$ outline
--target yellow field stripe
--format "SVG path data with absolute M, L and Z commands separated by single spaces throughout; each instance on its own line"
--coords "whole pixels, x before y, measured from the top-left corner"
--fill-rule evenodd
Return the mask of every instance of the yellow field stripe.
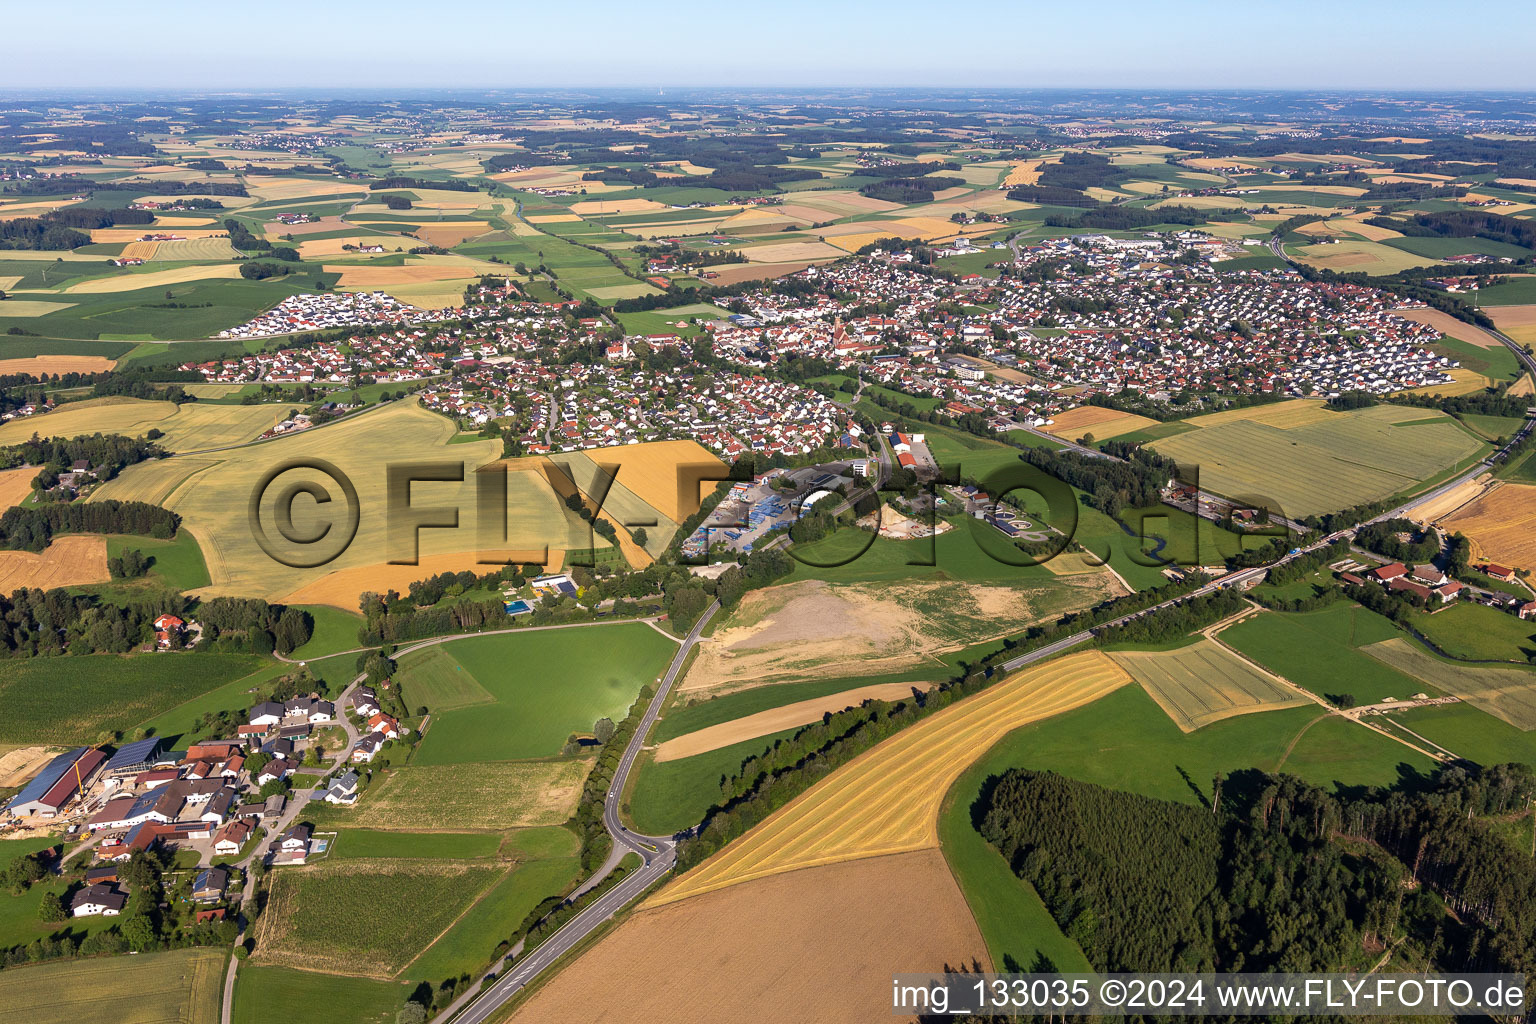
M 1002 683 L 947 708 L 875 746 L 769 817 L 752 831 L 658 893 L 645 905 L 658 906 L 742 882 L 806 867 L 937 847 L 937 816 L 945 793 L 964 770 L 1008 733 L 1020 727 L 1087 704 L 1132 681 L 1130 675 L 1099 651 L 1090 651 L 1027 669 Z

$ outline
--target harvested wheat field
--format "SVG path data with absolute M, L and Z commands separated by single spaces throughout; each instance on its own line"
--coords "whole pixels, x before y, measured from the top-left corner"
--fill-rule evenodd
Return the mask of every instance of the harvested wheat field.
M 137 226 L 133 227 L 113 227 L 92 229 L 89 233 L 93 243 L 126 243 L 140 240 L 146 233 L 157 233 L 153 227 Z M 221 228 L 189 228 L 163 232 L 177 235 L 184 239 L 193 239 L 226 236 L 228 231 Z
M 821 241 L 802 241 L 800 242 L 786 242 L 752 246 L 742 250 L 748 260 L 758 263 L 775 263 L 799 260 L 833 259 L 843 256 L 844 251 L 835 246 Z
M 1536 570 L 1536 486 L 1500 482 L 1479 498 L 1443 520 L 1442 524 L 1446 529 L 1464 534 L 1471 542 L 1476 555 L 1505 565 Z
M 116 360 L 103 356 L 71 355 L 39 355 L 26 358 L 0 359 L 0 374 L 27 374 L 35 376 L 74 373 L 100 373 L 113 369 Z
M 181 515 L 203 548 L 213 586 L 202 595 L 278 596 L 293 593 L 333 572 L 412 558 L 410 534 L 389 535 L 386 516 L 367 512 L 386 507 L 386 467 L 392 462 L 456 462 L 464 465 L 464 481 L 420 483 L 412 488 L 417 507 L 448 506 L 462 510 L 458 529 L 421 529 L 418 548 L 421 558 L 478 551 L 476 470 L 500 456 L 500 444 L 490 440 L 448 445 L 456 430 L 452 422 L 411 402 L 402 402 L 266 443 L 217 453 L 211 465 L 175 469 L 181 458 L 133 466 L 93 494 L 91 500 L 137 496 L 146 491 L 166 494 L 163 504 Z M 242 507 L 266 473 L 306 457 L 331 462 L 355 484 L 360 512 L 356 536 L 333 561 L 313 568 L 293 569 L 273 559 L 259 544 L 244 515 L 230 516 L 231 495 Z M 563 550 L 592 547 L 592 528 L 568 509 L 541 473 L 507 474 L 508 536 L 495 549 L 524 552 L 549 547 Z M 309 534 L 330 523 L 342 527 L 343 503 L 328 508 L 306 497 L 293 504 L 294 523 L 300 534 Z M 337 485 L 314 470 L 285 472 L 279 483 L 316 482 L 339 499 Z M 282 539 L 272 526 L 275 508 L 264 501 L 259 511 L 270 538 Z M 309 561 L 316 551 L 283 547 L 284 552 Z M 269 486 L 266 492 L 274 503 L 281 487 Z M 356 594 L 344 607 L 355 609 Z M 193 472 L 197 485 L 187 485 Z
M 175 412 L 176 406 L 169 401 L 155 401 L 115 396 L 69 403 L 52 413 L 15 420 L 0 426 L 0 445 L 15 444 L 29 439 L 34 433 L 42 437 L 74 437 L 100 432 L 136 436 L 161 423 Z
M 546 215 L 533 215 L 525 218 L 529 223 L 536 224 L 580 222 L 583 218 L 574 214 L 550 214 Z
M 1529 374 L 1525 374 L 1520 380 L 1510 387 L 1508 395 L 1518 397 L 1530 397 L 1536 394 L 1536 379 Z
M 413 262 L 402 266 L 361 266 L 348 264 L 324 265 L 323 271 L 342 275 L 336 286 L 340 289 L 374 289 L 387 290 L 390 286 L 405 285 L 426 282 L 461 279 L 466 281 L 477 277 L 478 273 L 465 266 L 417 263 Z
M 302 178 L 271 177 L 247 188 L 252 195 L 265 202 L 306 198 L 366 194 L 367 184 L 351 184 L 343 182 L 319 181 Z
M 32 482 L 38 474 L 39 468 L 24 466 L 15 469 L 0 471 L 0 512 L 15 506 L 30 496 L 33 490 Z
M 157 252 L 162 243 L 154 240 L 147 241 L 139 240 L 127 243 L 119 254 L 120 258 L 135 258 L 147 261 L 154 259 Z
M 944 795 L 961 773 L 1005 735 L 1022 726 L 1089 704 L 1132 681 L 1130 676 L 1103 653 L 1092 650 L 1027 669 L 990 688 L 943 709 L 856 757 L 702 864 L 671 882 L 644 905 L 659 906 L 763 877 L 819 865 L 938 847 L 937 817 Z
M 1032 186 L 1038 184 L 1044 160 L 1032 160 L 1028 161 L 1019 161 L 1012 163 L 1008 172 L 1001 184 L 1008 187 L 1021 186 Z
M 327 257 L 368 260 L 390 255 L 398 248 L 404 248 L 408 240 L 402 236 L 378 235 L 353 235 L 303 241 L 296 246 L 303 260 L 315 260 Z M 359 245 L 384 245 L 385 253 L 362 253 L 355 251 Z
M 792 261 L 787 263 L 767 264 L 732 264 L 722 265 L 714 271 L 716 277 L 710 282 L 721 287 L 749 281 L 768 280 L 796 273 L 809 267 L 827 261 Z
M 0 757 L 0 788 L 18 788 L 34 775 L 58 753 L 64 748 L 34 745 L 14 748 L 6 751 Z
M 86 280 L 64 288 L 64 294 L 92 294 L 125 292 L 153 288 L 160 288 L 202 280 L 227 280 L 240 278 L 240 266 L 233 264 L 210 266 L 194 266 L 138 273 L 128 273 Z
M 1271 673 L 1264 671 L 1210 638 L 1189 646 L 1162 652 L 1118 652 L 1108 655 L 1135 679 L 1183 732 L 1192 732 L 1204 726 L 1236 716 L 1303 705 L 1311 702 Z
M 60 587 L 107 582 L 108 578 L 106 540 L 101 535 L 61 535 L 53 539 L 41 554 L 24 551 L 0 551 L 0 593 L 8 594 L 22 588 L 53 589 Z
M 367 592 L 385 593 L 390 590 L 407 593 L 411 583 L 442 573 L 469 571 L 482 575 L 497 571 L 506 560 L 519 564 L 532 563 L 544 565 L 548 572 L 557 572 L 563 563 L 565 551 L 557 548 L 539 548 L 495 553 L 496 562 L 481 562 L 481 554 L 471 551 L 422 555 L 417 565 L 397 565 L 384 562 L 337 570 L 281 596 L 277 602 L 285 604 L 316 604 L 337 607 L 347 611 L 356 611 L 360 594 Z
M 1402 318 L 1430 326 L 1446 336 L 1483 348 L 1503 348 L 1503 342 L 1491 333 L 1475 325 L 1467 323 L 1439 310 L 1424 308 L 1393 309 L 1393 314 Z
M 1494 382 L 1487 376 L 1462 367 L 1455 367 L 1444 372 L 1451 377 L 1451 383 L 1431 385 L 1407 389 L 1395 394 L 1416 395 L 1432 395 L 1455 396 L 1470 394 L 1493 386 Z
M 1479 497 L 1489 486 L 1492 480 L 1491 475 L 1484 473 L 1474 479 L 1466 481 L 1449 491 L 1407 509 L 1406 516 L 1421 524 L 1430 524 L 1442 519 Z
M 717 483 L 710 476 L 723 478 L 727 467 L 711 452 L 693 440 L 671 440 L 586 450 L 584 454 L 601 467 L 618 467 L 614 477 L 649 506 L 677 524 L 698 511 L 702 496 L 712 491 Z
M 1113 409 L 1089 405 L 1076 408 L 1056 416 L 1053 423 L 1044 429 L 1056 436 L 1073 439 L 1089 434 L 1098 439 L 1112 438 L 1156 425 L 1157 421 L 1150 418 Z
M 838 712 L 870 700 L 897 701 L 910 697 L 914 690 L 928 690 L 933 683 L 903 683 L 875 684 L 781 706 L 695 731 L 661 743 L 655 748 L 654 757 L 657 762 L 677 760 L 795 727 L 821 721 L 824 715 Z
M 793 1020 L 800 1024 L 839 1024 L 862 1020 L 900 1020 L 889 1013 L 891 972 L 991 967 L 986 946 L 939 850 L 933 849 L 822 867 L 766 879 L 634 914 L 551 979 L 511 1016 L 512 1024 L 565 1024 L 572 1021 L 596 1022 L 667 1021 L 677 1024 L 753 1024 L 766 1020 Z
M 587 200 L 576 202 L 569 207 L 571 213 L 583 216 L 647 212 L 668 209 L 667 205 L 648 199 L 625 199 L 621 200 Z
M 492 228 L 487 221 L 451 221 L 424 225 L 415 230 L 416 235 L 430 244 L 445 248 L 451 248 L 470 238 L 490 232 Z
M 1303 225 L 1297 228 L 1298 233 L 1315 237 L 1341 236 L 1347 233 L 1361 237 L 1369 241 L 1382 241 L 1393 238 L 1401 237 L 1401 233 L 1392 229 L 1366 223 L 1351 216 Z
M 1015 632 L 1028 624 L 1086 607 L 1127 591 L 1111 574 L 1056 577 L 1031 586 L 971 584 L 961 589 L 942 579 L 839 584 L 810 580 L 775 586 L 749 593 L 732 616 L 716 633 L 713 642 L 702 646 L 693 667 L 679 685 L 679 692 L 728 692 L 765 684 L 893 673 L 936 662 L 940 655 Z
M 1493 319 L 1498 328 L 1517 342 L 1528 345 L 1536 342 L 1536 304 L 1483 307 Z

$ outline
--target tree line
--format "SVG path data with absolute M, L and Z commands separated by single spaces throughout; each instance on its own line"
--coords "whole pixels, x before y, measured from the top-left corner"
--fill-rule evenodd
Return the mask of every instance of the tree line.
M 1536 962 L 1536 868 L 1493 819 L 1528 813 L 1536 783 L 1530 767 L 1513 764 L 1483 769 L 1462 764 L 1439 767 L 1431 778 L 1409 777 L 1395 787 L 1354 796 L 1333 795 L 1290 776 L 1247 770 L 1213 778 L 1210 796 L 1200 791 L 1200 805 L 1174 803 L 1017 768 L 992 781 L 980 800 L 981 831 L 1021 879 L 1030 882 L 1065 933 L 1078 943 L 1095 969 L 1107 971 L 1307 972 L 1369 962 L 1384 947 L 1407 943 L 1399 955 L 1411 963 L 1426 959 L 1446 970 L 1525 972 Z

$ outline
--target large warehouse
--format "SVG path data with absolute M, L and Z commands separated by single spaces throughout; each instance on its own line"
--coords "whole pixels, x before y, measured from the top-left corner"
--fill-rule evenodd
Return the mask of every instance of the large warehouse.
M 52 817 L 59 813 L 92 779 L 107 759 L 103 752 L 93 748 L 81 747 L 57 756 L 11 800 L 6 809 L 11 815 Z

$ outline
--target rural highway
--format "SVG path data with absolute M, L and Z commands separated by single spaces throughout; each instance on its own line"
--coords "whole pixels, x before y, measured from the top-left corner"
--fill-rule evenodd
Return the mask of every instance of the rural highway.
M 599 882 L 629 853 L 637 854 L 643 862 L 640 868 L 627 875 L 619 884 L 596 899 L 540 945 L 476 995 L 470 992 L 434 1019 L 434 1024 L 455 1020 L 456 1024 L 483 1024 L 539 974 L 586 939 L 596 929 L 666 875 L 675 863 L 675 837 L 647 836 L 631 832 L 620 822 L 620 805 L 628 777 L 675 682 L 711 619 L 720 609 L 719 602 L 712 602 L 684 639 L 655 692 L 616 769 L 604 801 L 603 822 L 615 845 L 606 863 L 577 892 L 588 890 Z

